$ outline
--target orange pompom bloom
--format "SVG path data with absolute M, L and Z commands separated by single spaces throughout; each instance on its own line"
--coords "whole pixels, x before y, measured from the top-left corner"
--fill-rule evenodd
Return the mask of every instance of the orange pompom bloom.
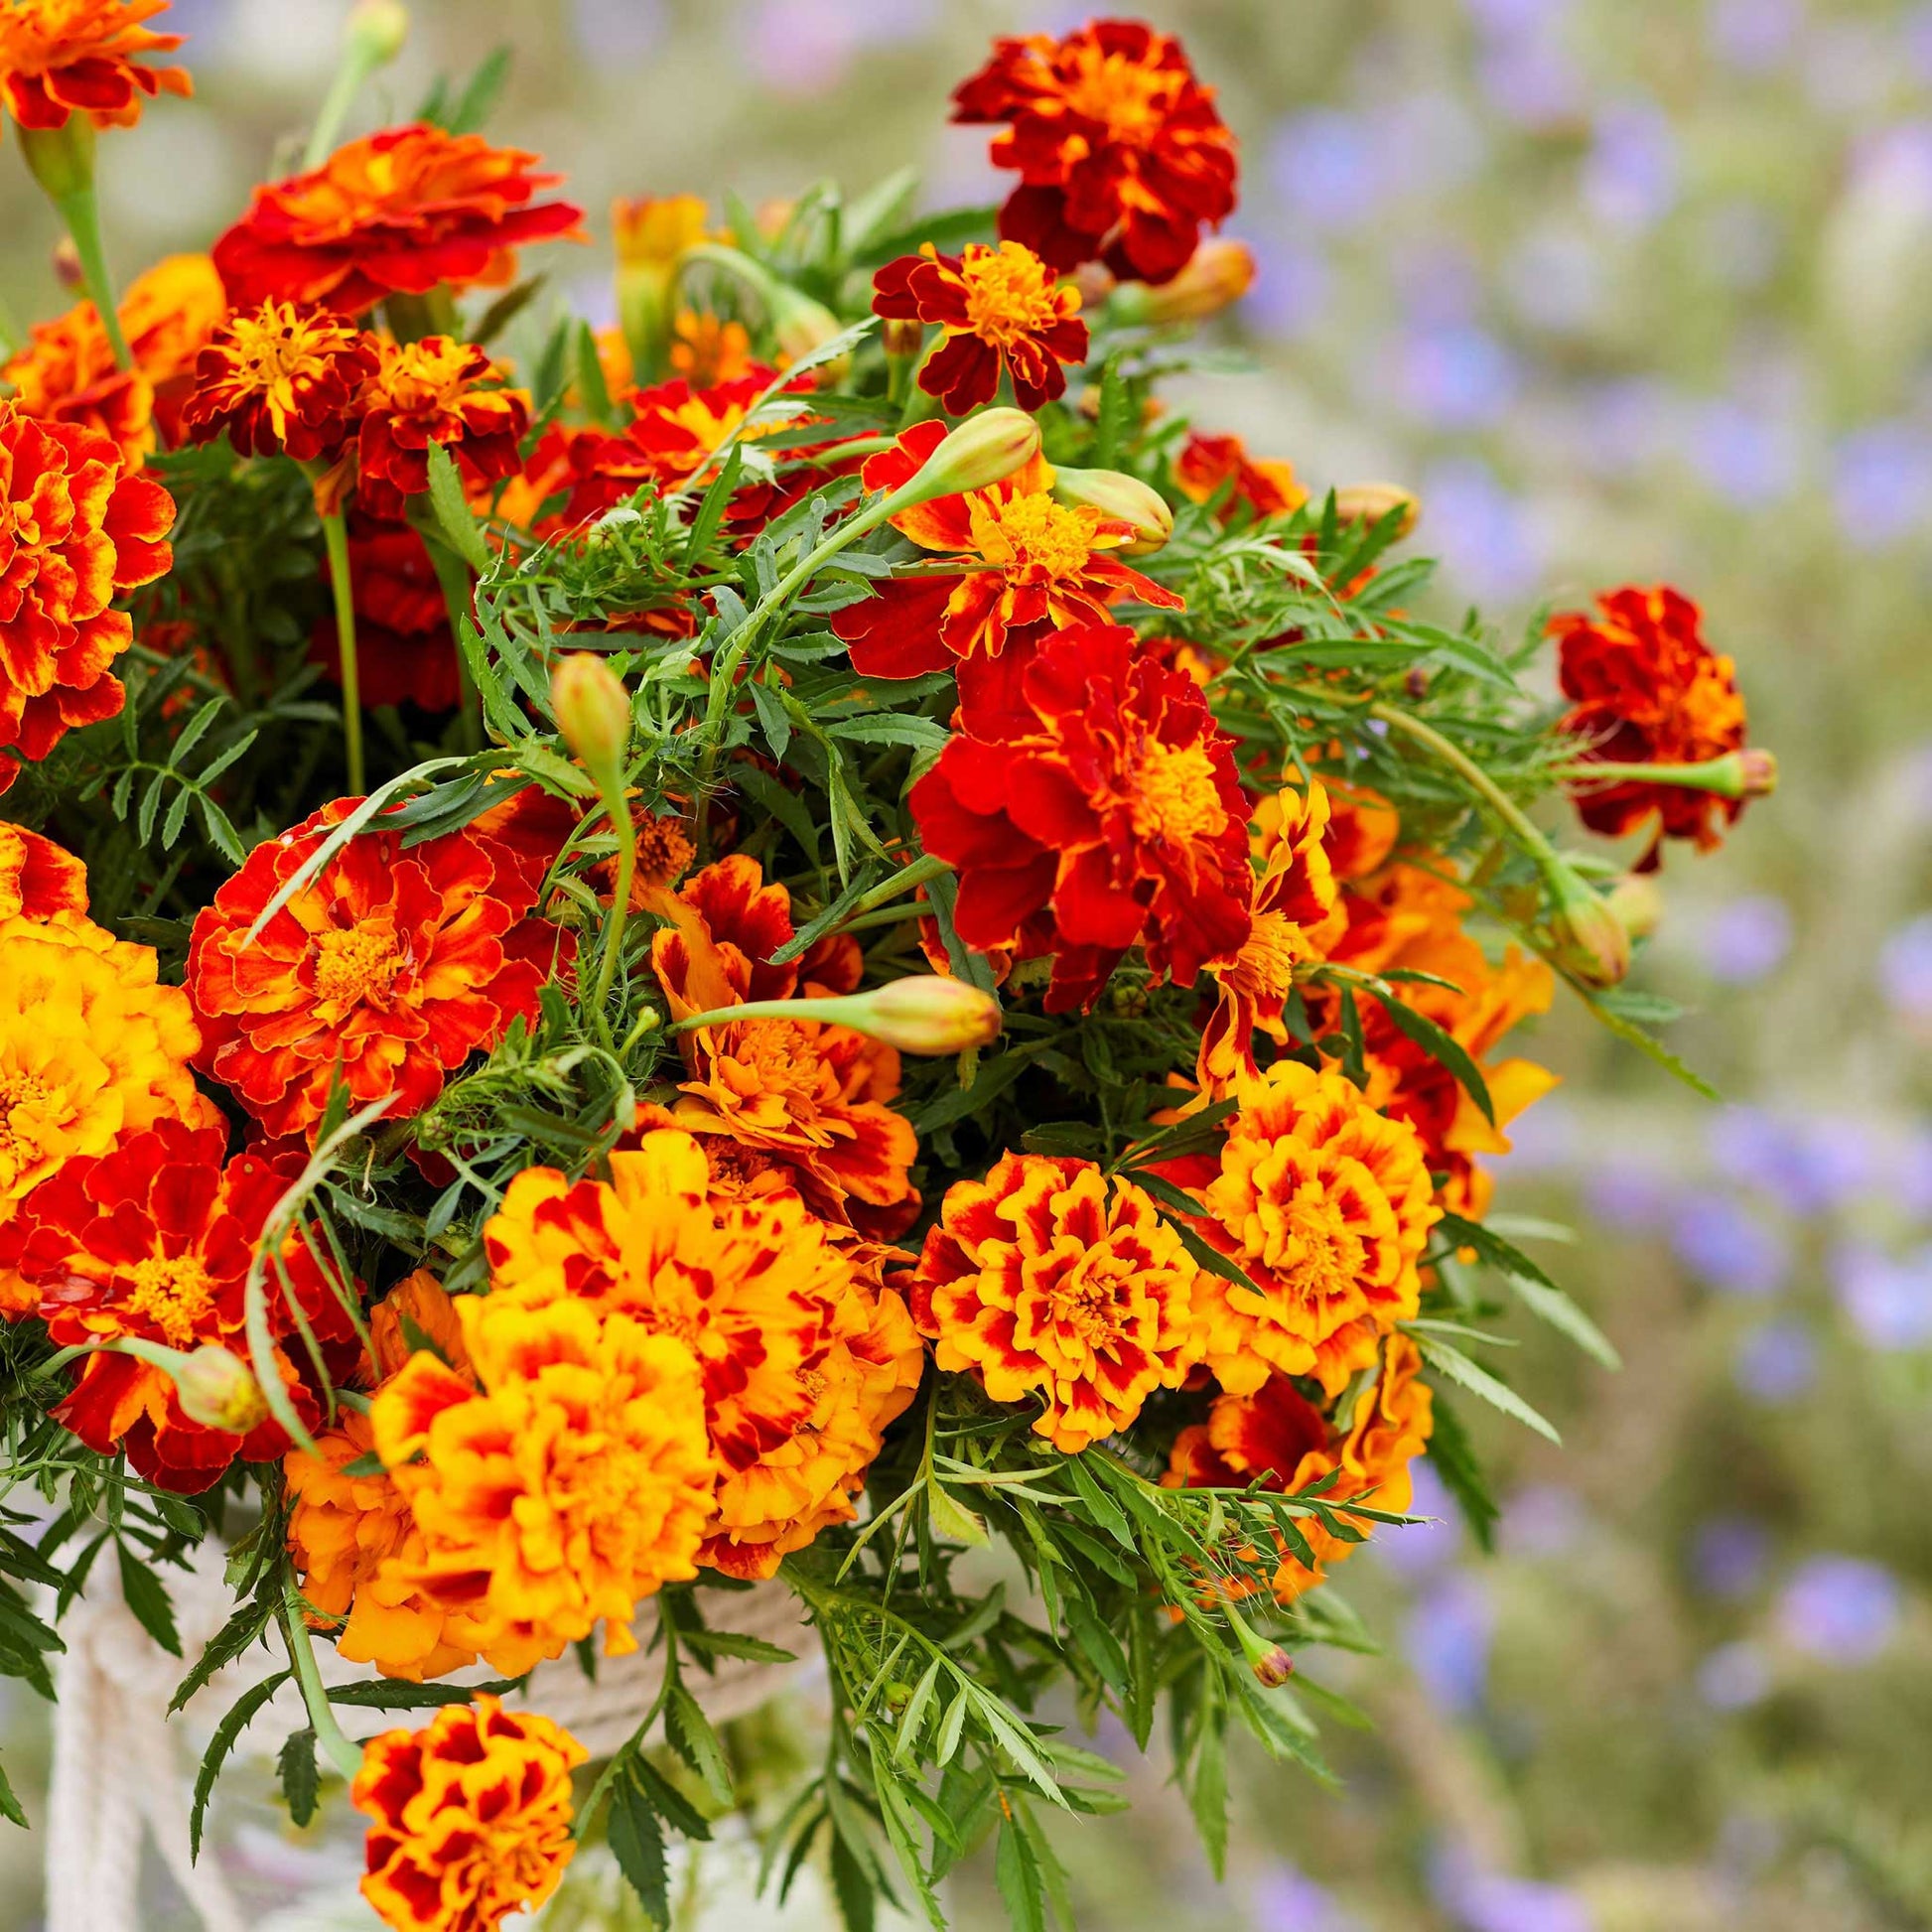
M 506 1915 L 548 1899 L 575 1851 L 571 1771 L 588 1759 L 586 1749 L 552 1721 L 537 1714 L 511 1714 L 493 1697 L 481 1694 L 473 1705 L 447 1705 L 420 1730 L 393 1729 L 369 1740 L 349 1794 L 354 1805 L 374 1821 L 366 1836 L 362 1896 L 393 1932 L 492 1932 Z
M 1286 461 L 1251 457 L 1240 437 L 1232 434 L 1215 435 L 1191 432 L 1173 462 L 1173 472 L 1174 486 L 1193 501 L 1207 504 L 1227 488 L 1228 494 L 1220 512 L 1225 520 L 1243 505 L 1257 516 L 1287 515 L 1298 509 L 1308 498 L 1308 490 L 1299 483 L 1293 466 Z
M 353 407 L 362 385 L 378 366 L 377 340 L 332 313 L 302 311 L 290 303 L 269 300 L 254 308 L 233 314 L 196 358 L 196 387 L 183 412 L 183 427 L 192 442 L 207 442 L 225 432 L 239 454 L 260 456 L 286 454 L 300 461 L 331 460 L 354 431 Z
M 503 387 L 484 349 L 434 335 L 408 345 L 383 345 L 380 365 L 361 391 L 362 414 L 357 441 L 360 500 L 374 514 L 394 518 L 402 516 L 405 498 L 428 491 L 428 444 L 439 443 L 451 454 L 466 489 L 481 490 L 515 474 L 521 466 L 518 444 L 530 421 L 527 393 Z
M 749 333 L 743 323 L 707 312 L 680 308 L 673 320 L 669 358 L 674 375 L 698 390 L 735 381 L 752 372 L 756 366 Z
M 1088 330 L 1078 318 L 1080 295 L 1072 286 L 1057 287 L 1055 274 L 1032 249 L 1009 239 L 996 248 L 969 242 L 958 256 L 941 255 L 929 241 L 917 253 L 886 264 L 875 274 L 873 312 L 884 318 L 940 325 L 943 343 L 918 370 L 919 388 L 942 399 L 947 413 L 960 416 L 995 398 L 1003 371 L 1011 379 L 1019 407 L 1033 412 L 1065 392 L 1064 363 L 1082 363 L 1088 350 Z
M 1651 588 L 1628 587 L 1599 595 L 1596 614 L 1563 613 L 1550 620 L 1550 633 L 1558 640 L 1561 687 L 1573 705 L 1563 728 L 1585 741 L 1580 759 L 1619 762 L 1699 763 L 1744 748 L 1747 718 L 1730 657 L 1714 653 L 1702 638 L 1700 607 L 1667 585 Z M 1588 828 L 1614 838 L 1655 819 L 1658 828 L 1645 863 L 1654 865 L 1664 837 L 1693 839 L 1700 850 L 1714 849 L 1742 808 L 1742 799 L 1633 779 L 1606 782 L 1579 779 L 1574 788 L 1580 816 Z
M 57 913 L 84 914 L 87 906 L 86 873 L 83 863 L 44 836 L 8 822 L 0 821 L 0 922 L 18 917 L 45 921 Z
M 953 669 L 958 660 L 997 656 L 1015 642 L 1032 641 L 1068 625 L 1106 623 L 1110 605 L 1127 600 L 1169 610 L 1184 608 L 1183 599 L 1154 583 L 1114 554 L 1145 535 L 1133 524 L 1086 504 L 1066 505 L 1053 499 L 1053 469 L 1037 455 L 1013 475 L 986 488 L 938 498 L 896 514 L 891 523 L 921 548 L 963 564 L 965 575 L 884 580 L 873 598 L 843 608 L 832 618 L 833 632 L 848 644 L 852 666 L 864 676 L 897 678 Z M 927 421 L 901 434 L 896 446 L 867 460 L 860 474 L 868 491 L 889 491 L 913 478 L 945 437 L 945 424 Z
M 981 1182 L 962 1180 L 947 1190 L 940 1224 L 929 1230 L 910 1292 L 917 1326 L 936 1340 L 935 1363 L 944 1372 L 972 1371 L 995 1402 L 1043 1401 L 1033 1431 L 1071 1454 L 1129 1426 L 1156 1388 L 1178 1386 L 1199 1356 L 1195 1302 L 1206 1279 L 1146 1191 L 1084 1160 L 1009 1153 Z
M 1245 1488 L 1258 1478 L 1267 1490 L 1293 1495 L 1340 1471 L 1321 1491 L 1323 1500 L 1337 1506 L 1358 1498 L 1391 1513 L 1406 1513 L 1413 1498 L 1411 1462 L 1427 1446 L 1433 1423 L 1431 1390 L 1420 1380 L 1421 1357 L 1414 1341 L 1400 1331 L 1389 1336 L 1375 1386 L 1357 1398 L 1352 1424 L 1337 1437 L 1334 1427 L 1285 1376 L 1273 1375 L 1253 1394 L 1219 1396 L 1204 1423 L 1182 1430 L 1173 1446 L 1166 1487 Z M 1332 1535 L 1313 1515 L 1297 1521 L 1315 1561 L 1311 1569 L 1276 1538 L 1281 1561 L 1272 1578 L 1273 1592 L 1284 1605 L 1324 1580 L 1326 1567 L 1359 1546 Z M 1345 1519 L 1366 1533 L 1367 1521 Z
M 407 1503 L 421 1537 L 421 1554 L 399 1552 L 383 1561 L 378 1580 L 415 1590 L 459 1620 L 451 1626 L 502 1674 L 519 1675 L 605 1622 L 608 1654 L 634 1649 L 629 1623 L 639 1598 L 694 1575 L 718 1471 L 707 1437 L 698 1361 L 684 1342 L 622 1313 L 604 1314 L 574 1296 L 531 1307 L 515 1295 L 461 1297 L 456 1305 L 476 1382 L 422 1350 L 377 1392 L 369 1413 L 375 1447 Z
M 1166 1170 L 1202 1203 L 1201 1233 L 1239 1265 L 1254 1286 L 1244 1288 L 1203 1273 L 1196 1312 L 1206 1365 L 1226 1390 L 1244 1395 L 1259 1388 L 1271 1372 L 1315 1378 L 1332 1395 L 1373 1359 L 1381 1337 L 1419 1309 L 1419 1260 L 1437 1219 L 1423 1146 L 1408 1124 L 1381 1116 L 1345 1076 L 1285 1060 L 1233 1088 L 1240 1104 L 1219 1157 L 1183 1159 Z
M 132 641 L 131 619 L 109 607 L 117 594 L 153 581 L 171 568 L 174 500 L 159 484 L 128 472 L 121 453 L 109 438 L 69 424 L 34 422 L 13 400 L 0 400 L 0 748 L 13 748 L 27 760 L 43 759 L 69 730 L 114 716 L 122 708 L 123 688 L 107 667 Z M 16 760 L 0 757 L 0 792 L 19 774 Z
M 476 1049 L 493 1047 L 517 1016 L 532 1016 L 557 943 L 557 929 L 530 915 L 538 888 L 511 851 L 469 827 L 406 848 L 398 832 L 372 828 L 352 840 L 275 914 L 251 943 L 245 935 L 274 896 L 358 801 L 338 800 L 255 851 L 195 920 L 186 983 L 205 1036 L 196 1063 L 223 1082 L 274 1137 L 306 1133 L 320 1120 L 339 1069 L 356 1108 L 389 1096 L 394 1120 L 417 1114 L 440 1093 L 446 1076 Z
M 1057 42 L 1046 36 L 998 39 L 988 67 L 958 87 L 953 98 L 955 123 L 1006 125 L 990 148 L 994 165 L 1019 171 L 1020 183 L 1000 212 L 1000 233 L 1025 243 L 1062 273 L 1098 258 L 1117 276 L 1160 283 L 1176 275 L 1194 252 L 1203 223 L 1218 224 L 1235 207 L 1235 141 L 1214 107 L 1212 90 L 1197 82 L 1178 41 L 1137 21 L 1093 21 Z
M 23 129 L 56 130 L 65 127 L 71 112 L 85 113 L 96 127 L 135 125 L 141 115 L 142 99 L 165 91 L 185 97 L 192 93 L 192 79 L 183 68 L 141 66 L 139 57 L 180 47 L 182 36 L 156 33 L 140 24 L 166 9 L 169 0 L 16 0 L 0 10 L 0 100 Z
M 582 239 L 580 209 L 565 203 L 532 204 L 532 197 L 561 178 L 532 172 L 535 154 L 492 147 L 481 137 L 414 123 L 345 143 L 314 170 L 256 190 L 245 216 L 218 239 L 212 255 L 235 306 L 252 308 L 270 299 L 302 305 L 319 304 L 357 316 L 393 294 L 423 295 L 438 286 L 502 285 L 514 280 L 516 246 L 561 236 Z

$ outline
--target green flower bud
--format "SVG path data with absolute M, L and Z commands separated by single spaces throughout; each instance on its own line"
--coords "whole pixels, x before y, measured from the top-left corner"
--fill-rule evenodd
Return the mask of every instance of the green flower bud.
M 1123 548 L 1123 555 L 1144 555 L 1160 549 L 1172 537 L 1173 510 L 1154 488 L 1138 479 L 1116 471 L 1056 468 L 1051 495 L 1063 505 L 1093 507 L 1109 518 L 1130 524 L 1137 533 L 1134 540 Z
M 987 487 L 1013 475 L 1039 453 L 1041 435 L 1035 421 L 1020 409 L 994 406 L 967 419 L 945 437 L 917 473 L 893 495 L 896 507 L 903 508 L 944 496 Z

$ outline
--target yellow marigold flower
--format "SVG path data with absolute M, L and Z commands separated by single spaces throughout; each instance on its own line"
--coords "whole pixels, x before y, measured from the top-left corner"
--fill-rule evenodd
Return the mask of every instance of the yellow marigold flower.
M 1438 1218 L 1422 1143 L 1411 1126 L 1381 1115 L 1343 1074 L 1279 1060 L 1259 1078 L 1235 1083 L 1240 1109 L 1232 1119 L 1216 1173 L 1193 1192 L 1204 1208 L 1204 1237 L 1238 1263 L 1254 1285 L 1247 1289 L 1203 1273 L 1197 1303 L 1200 1344 L 1208 1367 L 1225 1390 L 1245 1395 L 1261 1387 L 1270 1372 L 1316 1378 L 1332 1396 L 1356 1370 L 1373 1362 L 1380 1337 L 1417 1311 L 1420 1290 L 1418 1263 Z
M 504 1915 L 546 1900 L 573 1854 L 571 1773 L 589 1754 L 567 1731 L 540 1714 L 511 1714 L 486 1694 L 471 1705 L 448 1705 L 421 1730 L 394 1729 L 369 1740 L 351 1790 L 352 1803 L 374 1821 L 366 1836 L 362 1894 L 379 1917 L 397 1932 L 492 1932 Z
M 1033 1429 L 1070 1454 L 1130 1425 L 1155 1388 L 1177 1386 L 1198 1357 L 1192 1310 L 1206 1280 L 1145 1190 L 1084 1161 L 1025 1154 L 1004 1156 L 983 1182 L 960 1181 L 947 1190 L 940 1225 L 929 1231 L 910 1293 L 915 1320 L 937 1343 L 935 1359 L 941 1372 L 973 1371 L 995 1402 L 1019 1402 L 1036 1394 L 1045 1405 Z
M 637 1601 L 669 1582 L 690 1579 L 712 1509 L 716 1467 L 708 1446 L 696 1359 L 681 1341 L 573 1299 L 530 1308 L 506 1296 L 464 1297 L 457 1309 L 479 1388 L 428 1351 L 421 1351 L 377 1394 L 370 1415 L 375 1445 L 413 1515 L 423 1543 L 422 1557 L 391 1556 L 377 1574 L 384 1583 L 408 1586 L 473 1626 L 479 1651 L 505 1675 L 519 1675 L 605 1622 L 610 1654 L 635 1648 L 628 1624 Z

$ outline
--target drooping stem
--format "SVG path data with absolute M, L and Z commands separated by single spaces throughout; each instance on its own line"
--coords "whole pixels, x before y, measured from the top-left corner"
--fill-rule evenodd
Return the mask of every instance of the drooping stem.
M 280 1620 L 283 1636 L 317 1741 L 345 1778 L 352 1780 L 361 1769 L 362 1754 L 358 1747 L 348 1738 L 334 1716 L 317 1662 L 296 1587 L 291 1581 L 287 1586 Z
M 365 783 L 353 596 L 345 521 L 340 509 L 321 516 L 331 576 L 342 679 L 345 742 L 348 796 L 362 797 Z
M 1480 766 L 1450 741 L 1406 710 L 1379 702 L 1367 706 L 1367 715 L 1414 739 L 1456 772 L 1478 794 L 1547 874 L 1552 868 L 1563 869 L 1563 861 L 1544 834 Z

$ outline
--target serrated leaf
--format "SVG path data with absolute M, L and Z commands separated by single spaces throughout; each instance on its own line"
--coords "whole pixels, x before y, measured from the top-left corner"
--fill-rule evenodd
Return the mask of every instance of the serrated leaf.
M 240 1605 L 205 1647 L 201 1655 L 179 1685 L 168 1707 L 169 1716 L 177 1713 L 220 1669 L 240 1656 L 264 1633 L 272 1619 L 273 1610 L 266 1602 L 250 1601 Z
M 211 1739 L 197 1774 L 190 1816 L 190 1841 L 191 1863 L 199 1856 L 207 1804 L 222 1764 L 252 1718 L 293 1674 L 283 1669 L 243 1693 L 224 1715 Z
M 988 1532 L 982 1520 L 954 1498 L 935 1480 L 927 1486 L 928 1517 L 934 1534 L 945 1540 L 973 1547 L 985 1546 L 989 1541 Z
M 1401 1033 L 1453 1075 L 1492 1126 L 1495 1122 L 1494 1106 L 1484 1076 L 1472 1056 L 1446 1029 L 1394 995 L 1393 991 L 1370 983 L 1363 988 L 1377 1000 L 1388 1017 Z
M 329 1688 L 328 1697 L 331 1704 L 359 1709 L 396 1710 L 430 1709 L 467 1702 L 480 1695 L 501 1696 L 519 1687 L 520 1679 L 502 1679 L 476 1685 L 417 1683 L 386 1680 L 353 1682 Z
M 171 1600 L 159 1578 L 122 1543 L 117 1548 L 122 1593 L 127 1606 L 151 1637 L 168 1653 L 179 1658 L 182 1652 Z
M 24 1829 L 29 1829 L 29 1822 L 5 1772 L 4 1767 L 0 1767 L 0 1817 Z
M 316 1734 L 313 1728 L 305 1726 L 290 1733 L 279 1752 L 277 1762 L 278 1776 L 292 1822 L 297 1828 L 305 1827 L 312 1821 L 317 1809 L 320 1779 L 316 1753 Z
M 1218 1880 L 1224 1873 L 1227 1842 L 1227 1806 L 1224 1727 L 1217 1717 L 1203 1717 L 1200 1739 L 1195 1751 L 1185 1794 L 1211 1870 Z
M 689 1690 L 680 1682 L 671 1688 L 664 1713 L 665 1736 L 674 1751 L 694 1771 L 719 1805 L 728 1808 L 735 1802 L 734 1781 L 721 1744 L 711 1725 Z
M 1560 1434 L 1542 1415 L 1505 1383 L 1450 1344 L 1426 1334 L 1415 1337 L 1422 1359 L 1449 1379 L 1555 1444 L 1561 1444 Z
M 796 1661 L 796 1654 L 759 1638 L 737 1632 L 708 1629 L 680 1631 L 680 1641 L 685 1647 L 706 1655 L 737 1658 L 770 1664 L 780 1664 Z
M 995 1861 L 996 1883 L 1010 1924 L 1018 1932 L 1046 1932 L 1044 1885 L 1034 1853 L 1016 1822 L 1010 1820 L 1001 1826 Z
M 451 550 L 480 575 L 486 574 L 490 566 L 490 553 L 467 503 L 457 467 L 445 446 L 431 438 L 425 448 L 428 471 L 428 494 L 437 526 Z
M 670 1914 L 663 1834 L 659 1819 L 638 1783 L 628 1775 L 620 1776 L 613 1788 L 606 1835 L 619 1867 L 656 1927 L 668 1927 Z
M 1458 1247 L 1471 1248 L 1482 1262 L 1502 1275 L 1526 1306 L 1605 1367 L 1616 1370 L 1622 1365 L 1618 1352 L 1594 1322 L 1541 1267 L 1490 1226 L 1458 1216 L 1445 1214 L 1437 1230 Z
M 1437 1392 L 1433 1407 L 1433 1428 L 1428 1449 L 1429 1459 L 1457 1507 L 1478 1548 L 1487 1553 L 1494 1548 L 1494 1528 L 1500 1515 L 1458 1413 Z

